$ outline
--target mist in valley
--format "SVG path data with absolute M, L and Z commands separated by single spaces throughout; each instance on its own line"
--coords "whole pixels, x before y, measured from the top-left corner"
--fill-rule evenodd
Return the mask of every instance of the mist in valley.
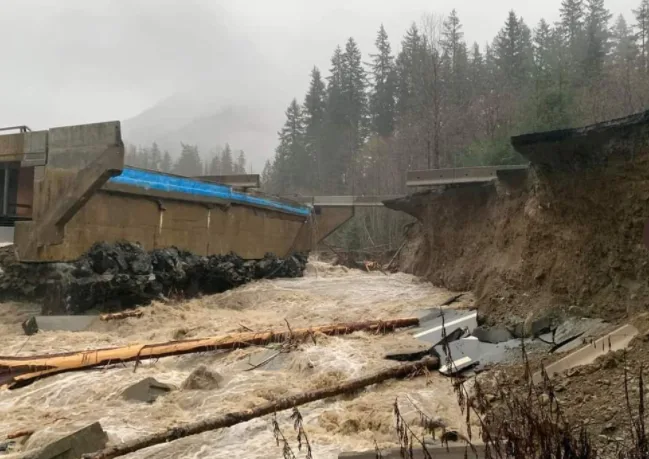
M 473 0 L 443 4 L 420 0 L 409 0 L 405 2 L 360 0 L 318 2 L 293 0 L 232 2 L 227 0 L 135 1 L 102 0 L 92 1 L 0 0 L 0 33 L 6 46 L 3 52 L 4 69 L 0 94 L 3 105 L 0 124 L 5 126 L 25 124 L 35 129 L 112 120 L 122 120 L 123 137 L 132 150 L 149 154 L 154 141 L 162 159 L 165 151 L 177 162 L 184 145 L 194 148 L 202 160 L 203 172 L 209 172 L 214 156 L 230 145 L 234 163 L 241 150 L 245 151 L 246 172 L 262 173 L 266 160 L 273 160 L 280 142 L 278 135 L 286 119 L 285 111 L 294 97 L 302 104 L 314 65 L 320 69 L 324 83 L 330 75 L 332 55 L 337 45 L 344 47 L 350 37 L 354 37 L 367 73 L 365 90 L 370 94 L 374 83 L 371 67 L 377 33 L 383 23 L 395 59 L 402 47 L 402 41 L 412 23 L 419 24 L 432 14 L 441 22 L 455 9 L 462 22 L 462 35 L 469 49 L 474 41 L 484 48 L 502 28 L 511 7 L 532 29 L 543 16 L 551 23 L 560 20 L 560 0 L 528 5 L 513 4 L 509 1 L 484 2 Z M 639 0 L 623 0 L 607 5 L 614 17 L 623 12 L 633 24 L 632 9 L 638 8 Z M 372 137 L 364 134 L 363 143 Z

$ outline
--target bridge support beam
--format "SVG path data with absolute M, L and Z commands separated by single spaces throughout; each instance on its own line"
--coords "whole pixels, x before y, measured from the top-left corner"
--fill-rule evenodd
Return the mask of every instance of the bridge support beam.
M 302 229 L 298 237 L 294 251 L 307 251 L 314 250 L 319 243 L 351 219 L 355 213 L 354 207 L 322 207 L 316 206 L 310 220 Z

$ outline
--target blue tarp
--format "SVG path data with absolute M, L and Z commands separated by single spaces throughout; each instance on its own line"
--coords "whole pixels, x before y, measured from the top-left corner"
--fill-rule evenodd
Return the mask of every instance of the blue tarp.
M 121 174 L 110 179 L 109 183 L 129 185 L 145 189 L 182 193 L 190 195 L 213 197 L 236 203 L 264 207 L 302 216 L 307 216 L 312 212 L 308 207 L 289 204 L 241 192 L 235 191 L 230 186 L 204 182 L 188 178 L 168 175 L 152 171 L 125 167 Z

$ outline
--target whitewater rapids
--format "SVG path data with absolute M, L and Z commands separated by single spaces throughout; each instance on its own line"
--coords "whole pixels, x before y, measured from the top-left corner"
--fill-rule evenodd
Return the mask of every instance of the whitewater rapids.
M 0 390 L 0 443 L 10 432 L 30 428 L 37 432 L 22 447 L 23 451 L 44 445 L 61 434 L 99 421 L 114 444 L 222 413 L 250 408 L 274 399 L 357 377 L 393 364 L 383 359 L 384 354 L 423 346 L 407 330 L 382 336 L 361 333 L 340 337 L 324 337 L 301 345 L 297 351 L 283 355 L 283 369 L 276 371 L 259 369 L 247 371 L 250 356 L 267 350 L 252 348 L 226 353 L 203 353 L 141 362 L 135 372 L 133 364 L 116 367 L 57 375 L 13 391 Z M 285 328 L 287 320 L 293 328 L 330 323 L 404 317 L 410 317 L 420 310 L 437 306 L 449 297 L 449 292 L 405 274 L 368 273 L 311 261 L 303 278 L 259 281 L 224 293 L 172 304 L 155 304 L 146 308 L 143 317 L 97 324 L 88 332 L 42 332 L 30 337 L 24 335 L 20 324 L 24 319 L 39 312 L 41 306 L 10 303 L 0 304 L 0 354 L 10 356 L 69 351 L 217 335 L 249 328 L 256 331 Z M 435 373 L 425 378 L 388 382 L 368 389 L 355 396 L 319 401 L 300 407 L 315 459 L 334 459 L 343 451 L 374 450 L 375 441 L 380 447 L 398 445 L 392 408 L 397 396 L 403 413 L 415 420 L 412 400 L 431 415 L 442 419 L 447 425 L 462 428 L 463 419 L 449 380 Z M 281 458 L 283 454 L 273 438 L 270 417 L 258 419 L 226 429 L 185 438 L 131 454 L 127 458 Z M 188 375 L 200 364 L 225 378 L 220 388 L 208 391 L 175 390 L 149 404 L 123 400 L 119 394 L 129 386 L 149 376 L 179 388 Z M 289 411 L 277 414 L 280 426 L 299 458 Z

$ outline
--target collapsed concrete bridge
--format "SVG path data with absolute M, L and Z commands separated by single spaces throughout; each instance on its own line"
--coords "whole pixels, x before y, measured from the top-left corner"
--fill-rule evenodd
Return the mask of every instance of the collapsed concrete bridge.
M 14 228 L 13 240 L 18 258 L 24 262 L 51 262 L 77 260 L 97 242 L 116 242 L 122 240 L 139 242 L 146 251 L 173 246 L 200 255 L 213 255 L 233 252 L 245 259 L 261 259 L 267 252 L 282 257 L 298 252 L 307 252 L 354 216 L 355 209 L 361 207 L 378 207 L 399 196 L 306 196 L 278 197 L 259 192 L 259 175 L 185 177 L 126 166 L 119 122 L 114 121 L 31 132 L 25 125 L 7 129 L 19 132 L 0 135 L 0 226 Z M 511 167 L 487 167 L 408 172 L 408 187 L 448 185 L 496 180 Z
M 258 184 L 258 176 L 184 177 L 126 166 L 119 121 L 33 131 L 24 126 L 9 128 L 20 132 L 0 135 L 0 223 L 11 237 L 19 260 L 25 262 L 71 261 L 79 258 L 97 242 L 116 242 L 122 240 L 139 242 L 146 251 L 173 246 L 200 255 L 213 255 L 233 252 L 245 259 L 262 259 L 267 252 L 283 257 L 295 252 L 306 252 L 355 215 L 352 205 L 342 202 L 328 203 L 315 200 L 308 201 L 276 197 L 253 190 Z M 375 199 L 373 205 L 381 205 Z

